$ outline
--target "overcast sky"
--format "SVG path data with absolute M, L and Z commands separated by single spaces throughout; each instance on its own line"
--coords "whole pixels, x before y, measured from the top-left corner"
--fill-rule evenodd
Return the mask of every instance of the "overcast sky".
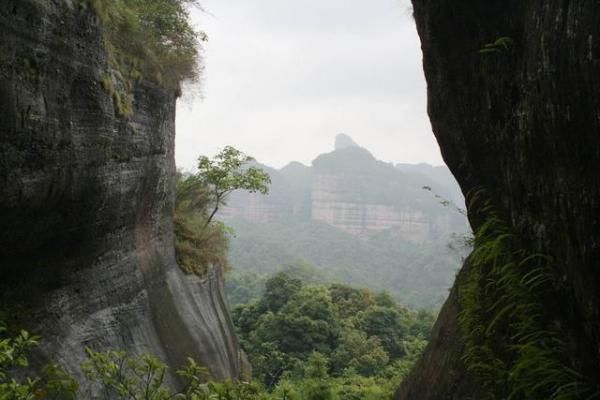
M 308 165 L 317 155 L 332 150 L 335 135 L 343 132 L 368 149 L 378 158 L 388 162 L 429 163 L 439 166 L 442 162 L 426 113 L 426 87 L 423 76 L 419 44 L 408 0 L 243 0 L 201 0 L 208 14 L 194 13 L 194 21 L 210 36 L 204 52 L 206 70 L 203 78 L 202 95 L 190 100 L 189 96 L 178 103 L 176 158 L 179 166 L 188 169 L 195 166 L 195 161 L 200 154 L 213 155 L 226 145 L 231 145 L 274 167 L 281 167 L 291 161 L 299 161 Z

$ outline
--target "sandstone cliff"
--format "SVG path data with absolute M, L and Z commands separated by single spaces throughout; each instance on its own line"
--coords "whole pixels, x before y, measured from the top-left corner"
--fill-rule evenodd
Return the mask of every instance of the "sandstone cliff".
M 418 243 L 449 237 L 453 233 L 465 231 L 464 217 L 450 207 L 443 207 L 433 194 L 423 190 L 423 186 L 440 187 L 426 177 L 408 174 L 390 165 L 375 159 L 366 149 L 351 145 L 320 156 L 313 163 L 313 181 L 311 197 L 312 213 L 312 220 L 325 222 L 353 235 L 366 236 L 386 230 L 393 231 L 398 238 Z
M 600 274 L 597 269 L 600 258 L 600 180 L 597 173 L 600 169 L 600 24 L 600 4 L 596 1 L 581 0 L 505 1 L 494 0 L 472 2 L 413 0 L 415 18 L 421 39 L 428 89 L 430 118 L 445 160 L 466 194 L 481 187 L 488 193 L 490 202 L 510 232 L 510 247 L 520 251 L 500 256 L 520 266 L 517 270 L 508 262 L 504 274 L 492 276 L 497 266 L 477 264 L 478 255 L 472 256 L 461 273 L 435 327 L 432 340 L 422 360 L 398 391 L 396 399 L 473 399 L 490 398 L 541 399 L 586 399 L 600 396 Z M 501 302 L 504 295 L 513 296 L 497 282 L 521 276 L 515 286 L 530 303 L 516 303 L 500 315 L 497 307 L 485 306 L 475 312 L 484 325 L 480 333 L 464 330 L 464 315 L 473 316 L 473 305 L 463 301 L 475 290 Z M 522 254 L 544 255 L 544 285 L 529 285 L 525 273 L 536 274 Z M 472 363 L 472 340 L 482 339 L 481 346 L 496 363 L 487 373 Z M 471 206 L 469 218 L 476 232 L 491 218 L 490 212 Z M 519 310 L 524 307 L 534 309 L 525 319 Z M 529 329 L 528 321 L 537 327 L 525 337 L 521 331 Z
M 347 135 L 339 135 L 336 141 L 336 150 L 316 157 L 311 167 L 292 162 L 281 170 L 260 166 L 270 174 L 273 181 L 269 196 L 241 192 L 233 194 L 226 208 L 219 214 L 223 218 L 239 217 L 252 222 L 265 223 L 292 218 L 323 222 L 356 236 L 364 237 L 384 231 L 392 231 L 400 239 L 420 243 L 449 237 L 453 233 L 461 233 L 467 230 L 464 217 L 452 207 L 443 207 L 434 195 L 438 194 L 460 206 L 463 200 L 452 177 L 444 167 L 434 167 L 426 165 L 400 165 L 396 167 L 377 160 L 365 149 L 358 146 Z M 431 186 L 434 193 L 423 190 L 423 186 Z
M 20 309 L 19 321 L 43 337 L 41 356 L 61 362 L 74 372 L 82 360 L 84 346 L 154 353 L 174 368 L 183 364 L 187 356 L 194 357 L 206 365 L 215 378 L 234 378 L 240 374 L 239 351 L 224 298 L 220 270 L 216 267 L 204 280 L 183 275 L 175 262 L 172 223 L 174 195 L 174 140 L 175 94 L 146 81 L 138 82 L 133 89 L 133 113 L 127 119 L 116 115 L 115 98 L 100 82 L 111 74 L 102 40 L 101 27 L 94 13 L 69 0 L 3 0 L 0 4 L 0 262 L 1 305 Z

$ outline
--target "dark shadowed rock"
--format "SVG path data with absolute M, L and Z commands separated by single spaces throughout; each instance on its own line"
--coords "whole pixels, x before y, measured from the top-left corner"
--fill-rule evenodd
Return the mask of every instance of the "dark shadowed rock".
M 465 193 L 481 187 L 487 191 L 494 206 L 509 224 L 522 249 L 551 257 L 549 295 L 538 298 L 548 331 L 556 332 L 560 338 L 555 347 L 562 357 L 554 359 L 565 371 L 574 370 L 579 393 L 560 398 L 589 398 L 600 386 L 600 275 L 598 268 L 600 257 L 600 117 L 600 2 L 587 0 L 560 1 L 556 0 L 493 0 L 474 2 L 447 0 L 413 0 L 415 18 L 422 43 L 424 69 L 428 84 L 428 107 L 433 128 L 446 162 Z M 457 319 L 463 308 L 458 299 L 469 271 L 465 269 L 461 273 L 435 327 L 432 340 L 422 360 L 398 391 L 396 398 L 404 400 L 506 398 L 500 393 L 486 391 L 481 380 L 467 370 L 463 361 L 465 332 L 457 328 Z M 491 352 L 510 369 L 519 352 L 501 352 L 515 337 L 497 334 Z M 521 374 L 549 367 L 537 362 Z M 475 231 L 483 222 L 472 214 L 471 222 Z M 534 392 L 540 381 L 530 381 L 528 389 Z M 533 398 L 551 398 L 540 389 Z M 537 345 L 549 347 L 542 339 Z M 504 390 L 512 390 L 508 383 Z M 486 47 L 492 51 L 481 52 Z
M 22 0 L 5 0 L 0 3 L 0 169 L 0 274 L 2 305 L 23 310 L 16 320 L 43 337 L 41 356 L 63 363 L 74 372 L 84 357 L 84 345 L 97 349 L 124 349 L 135 353 L 150 352 L 166 360 L 173 370 L 182 365 L 188 356 L 198 358 L 216 378 L 235 378 L 240 374 L 239 351 L 223 296 L 221 271 L 215 267 L 204 280 L 184 275 L 175 263 L 172 222 L 174 191 L 175 94 L 143 80 L 134 86 L 133 114 L 126 118 L 116 116 L 113 96 L 99 83 L 111 74 L 103 47 L 101 29 L 95 15 L 70 1 Z

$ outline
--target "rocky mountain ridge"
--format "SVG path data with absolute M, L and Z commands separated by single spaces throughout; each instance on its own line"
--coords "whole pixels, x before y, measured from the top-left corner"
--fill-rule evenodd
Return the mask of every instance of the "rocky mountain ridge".
M 392 231 L 401 239 L 421 243 L 449 236 L 450 234 L 467 230 L 465 218 L 452 207 L 443 207 L 435 194 L 460 205 L 463 201 L 462 196 L 451 175 L 445 168 L 426 165 L 402 165 L 394 166 L 377 160 L 365 149 L 359 146 L 347 135 L 339 135 L 336 139 L 336 149 L 315 159 L 310 167 L 297 163 L 291 163 L 279 171 L 262 165 L 271 176 L 273 181 L 269 196 L 244 193 L 234 193 L 221 213 L 223 219 L 237 217 L 259 223 L 271 222 L 287 218 L 292 218 L 324 222 L 345 232 L 362 237 L 388 230 Z M 432 192 L 424 190 L 424 186 L 432 188 Z

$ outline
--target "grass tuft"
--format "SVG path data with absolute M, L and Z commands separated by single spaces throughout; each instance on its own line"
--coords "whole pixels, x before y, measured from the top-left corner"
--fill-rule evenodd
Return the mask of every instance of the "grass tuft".
M 107 82 L 103 76 L 102 81 L 104 89 L 112 95 L 117 115 L 125 117 L 132 113 L 132 89 L 139 80 L 147 80 L 173 91 L 178 97 L 181 93 L 181 85 L 185 82 L 198 82 L 202 71 L 200 52 L 201 42 L 207 40 L 204 33 L 196 30 L 191 24 L 189 11 L 190 7 L 197 6 L 196 0 L 79 0 L 83 7 L 93 9 L 101 23 L 105 48 L 108 56 L 108 61 L 113 71 L 112 83 Z

